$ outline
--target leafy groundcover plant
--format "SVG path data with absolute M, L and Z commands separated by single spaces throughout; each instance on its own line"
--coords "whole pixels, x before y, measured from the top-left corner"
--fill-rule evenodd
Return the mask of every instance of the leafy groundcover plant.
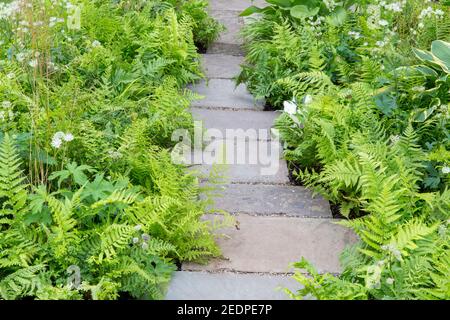
M 80 0 L 76 1 L 19 0 L 0 3 L 0 217 L 0 299 L 112 299 L 125 298 L 160 299 L 178 261 L 190 260 L 203 261 L 220 253 L 214 241 L 211 223 L 199 219 L 207 210 L 208 200 L 198 201 L 200 189 L 196 178 L 171 162 L 172 132 L 180 128 L 191 129 L 192 121 L 187 109 L 195 94 L 183 89 L 186 84 L 202 77 L 196 45 L 206 45 L 216 37 L 219 25 L 206 14 L 207 1 L 138 1 Z
M 353 229 L 361 240 L 357 244 L 346 249 L 341 255 L 342 271 L 341 275 L 321 274 L 305 259 L 293 265 L 299 270 L 294 277 L 304 287 L 296 292 L 287 291 L 294 300 L 314 297 L 318 299 L 450 299 L 450 192 L 449 188 L 450 158 L 449 112 L 450 12 L 447 1 L 277 1 L 273 0 L 266 8 L 248 8 L 242 15 L 259 13 L 242 31 L 246 42 L 247 56 L 238 81 L 245 82 L 256 97 L 265 98 L 273 108 L 285 108 L 275 125 L 284 141 L 286 157 L 297 180 L 330 200 L 337 215 L 343 218 L 338 223 Z

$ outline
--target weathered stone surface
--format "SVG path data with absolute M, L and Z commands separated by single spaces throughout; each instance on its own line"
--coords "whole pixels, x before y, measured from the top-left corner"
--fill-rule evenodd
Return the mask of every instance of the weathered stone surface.
M 189 86 L 193 91 L 205 97 L 204 99 L 192 102 L 192 106 L 197 107 L 220 108 L 243 109 L 263 110 L 263 101 L 255 101 L 251 94 L 247 91 L 246 86 L 242 84 L 237 87 L 236 86 L 234 81 L 226 79 L 210 79 L 208 82 L 204 81 Z
M 235 183 L 255 183 L 278 184 L 289 184 L 289 180 L 287 166 L 285 160 L 279 160 L 279 163 L 272 173 L 266 175 L 263 169 L 269 167 L 258 164 L 244 164 L 222 165 L 219 166 L 220 173 L 226 180 L 224 181 Z M 214 166 L 208 165 L 192 166 L 189 170 L 198 171 L 201 176 L 208 177 L 209 174 Z
M 248 184 L 230 184 L 223 187 L 223 197 L 215 199 L 215 207 L 232 213 L 246 213 L 256 215 L 283 215 L 297 217 L 332 218 L 330 207 L 328 202 L 320 196 L 312 197 L 312 192 L 303 187 L 299 186 L 268 185 Z
M 212 79 L 214 78 L 219 79 L 231 79 L 238 75 L 240 71 L 240 65 L 243 61 L 243 57 L 221 54 L 205 54 L 201 56 L 203 69 L 207 78 Z
M 223 54 L 241 57 L 245 54 L 243 49 L 242 46 L 235 44 L 227 43 L 215 42 L 208 47 L 207 52 L 209 54 Z
M 357 238 L 351 230 L 335 224 L 329 219 L 291 218 L 285 217 L 253 216 L 241 214 L 236 217 L 238 226 L 221 231 L 228 237 L 222 237 L 218 241 L 223 253 L 223 259 L 214 259 L 207 266 L 188 263 L 182 264 L 182 269 L 188 271 L 218 271 L 225 270 L 245 272 L 268 272 L 283 273 L 292 271 L 288 264 L 301 260 L 302 256 L 312 262 L 320 273 L 326 272 L 337 273 L 341 271 L 338 256 L 345 246 L 355 242 Z
M 247 130 L 254 130 L 257 134 L 260 130 L 264 130 L 261 135 L 257 135 L 259 139 L 266 140 L 270 139 L 270 130 L 275 120 L 279 116 L 278 112 L 242 110 L 238 111 L 228 110 L 214 110 L 198 108 L 192 108 L 191 111 L 195 120 L 202 121 L 204 129 L 215 129 L 220 130 L 223 134 L 224 139 L 225 137 L 226 130 L 234 130 L 238 129 Z
M 211 10 L 221 10 L 225 11 L 229 10 L 234 11 L 242 11 L 246 9 L 248 7 L 252 5 L 259 6 L 257 7 L 262 7 L 267 6 L 267 2 L 263 0 L 253 0 L 255 1 L 249 0 L 210 0 L 210 6 Z
M 219 37 L 216 41 L 218 43 L 227 43 L 231 44 L 242 45 L 243 43 L 242 39 L 239 34 L 241 28 L 244 24 L 244 19 L 238 16 L 240 12 L 234 11 L 220 11 L 212 10 L 211 15 L 225 27 L 225 31 L 222 32 Z
M 182 272 L 175 273 L 166 296 L 166 300 L 285 300 L 289 299 L 288 295 L 282 289 L 287 288 L 292 291 L 297 290 L 302 286 L 289 276 L 283 275 L 236 274 L 232 273 Z

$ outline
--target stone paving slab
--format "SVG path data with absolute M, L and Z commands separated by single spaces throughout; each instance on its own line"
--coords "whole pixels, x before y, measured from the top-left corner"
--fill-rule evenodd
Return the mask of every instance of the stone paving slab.
M 213 10 L 225 10 L 223 11 L 230 10 L 242 11 L 244 10 L 248 7 L 252 5 L 258 6 L 259 7 L 263 7 L 268 5 L 266 1 L 262 0 L 253 0 L 255 1 L 247 0 L 210 0 L 210 9 Z
M 222 165 L 218 165 L 220 172 L 225 178 L 227 182 L 238 183 L 252 183 L 275 184 L 288 184 L 290 183 L 286 161 L 281 159 L 277 169 L 274 169 L 274 174 L 265 175 L 262 169 L 268 167 L 257 164 L 244 164 Z M 202 176 L 207 177 L 211 171 L 213 165 L 201 165 L 190 167 L 189 170 L 196 171 Z
M 329 202 L 319 195 L 312 199 L 312 192 L 304 187 L 298 186 L 270 185 L 256 184 L 229 184 L 222 187 L 222 197 L 215 199 L 215 208 L 227 211 L 231 213 L 246 213 L 254 215 L 280 215 L 292 217 L 325 218 L 332 218 Z
M 224 54 L 242 57 L 244 56 L 244 51 L 242 47 L 242 46 L 234 44 L 227 43 L 215 42 L 208 47 L 207 53 L 210 54 Z
M 185 272 L 181 271 L 175 273 L 170 284 L 168 292 L 165 299 L 168 300 L 288 300 L 289 296 L 282 289 L 287 288 L 292 291 L 297 290 L 302 286 L 289 276 L 281 275 L 238 274 L 230 273 Z
M 211 10 L 210 12 L 212 17 L 213 17 L 225 27 L 225 31 L 222 32 L 219 37 L 215 42 L 218 43 L 225 43 L 238 45 L 242 45 L 243 41 L 239 34 L 241 29 L 244 25 L 244 21 L 243 17 L 239 17 L 240 11 L 233 11 Z
M 287 217 L 253 216 L 241 214 L 236 217 L 238 228 L 234 227 L 220 231 L 228 236 L 219 238 L 218 243 L 222 250 L 223 258 L 213 260 L 207 265 L 201 265 L 190 263 L 183 263 L 182 270 L 188 271 L 223 271 L 284 273 L 294 271 L 288 267 L 290 263 L 300 261 L 303 256 L 312 263 L 320 273 L 329 272 L 338 274 L 341 270 L 339 262 L 339 254 L 346 246 L 357 241 L 357 238 L 351 230 L 335 224 L 329 219 L 291 218 Z
M 196 84 L 187 86 L 193 91 L 205 97 L 204 99 L 195 101 L 190 106 L 197 107 L 217 108 L 261 110 L 265 107 L 262 101 L 256 101 L 246 88 L 245 84 L 241 84 L 237 88 L 233 80 L 225 79 L 211 79 L 208 81 L 201 81 Z
M 226 130 L 234 130 L 241 129 L 245 131 L 251 130 L 258 139 L 267 140 L 271 140 L 271 134 L 270 130 L 273 125 L 275 120 L 281 113 L 269 111 L 260 111 L 242 110 L 238 111 L 228 110 L 216 110 L 197 108 L 192 108 L 191 110 L 194 120 L 202 121 L 204 129 L 216 129 L 221 131 L 224 139 L 226 136 Z M 260 135 L 258 130 L 263 130 Z
M 240 66 L 244 61 L 243 57 L 221 54 L 202 54 L 201 57 L 202 64 L 204 72 L 207 78 L 212 79 L 214 78 L 219 79 L 232 79 L 240 73 Z

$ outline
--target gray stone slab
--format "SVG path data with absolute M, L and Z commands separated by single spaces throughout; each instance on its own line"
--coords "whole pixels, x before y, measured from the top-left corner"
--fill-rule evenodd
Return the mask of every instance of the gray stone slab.
M 222 187 L 222 197 L 215 199 L 215 208 L 227 211 L 231 213 L 246 213 L 254 215 L 281 215 L 293 217 L 332 218 L 329 202 L 320 196 L 312 197 L 312 192 L 304 187 L 298 186 L 271 185 L 251 184 L 230 184 Z
M 166 296 L 166 300 L 288 300 L 289 296 L 282 290 L 285 288 L 294 291 L 299 289 L 301 285 L 289 276 L 281 275 L 240 274 L 232 273 L 182 272 L 175 273 L 172 279 Z
M 242 47 L 242 46 L 234 44 L 227 43 L 215 42 L 208 47 L 207 52 L 209 54 L 224 54 L 242 57 L 246 54 L 245 53 Z
M 214 78 L 219 79 L 231 79 L 237 76 L 240 72 L 240 66 L 243 61 L 243 57 L 221 54 L 202 54 L 201 57 L 203 69 L 205 74 L 207 78 L 212 79 Z
M 207 265 L 201 265 L 190 263 L 184 263 L 181 268 L 186 271 L 226 271 L 284 273 L 293 271 L 289 264 L 300 261 L 303 256 L 312 263 L 320 273 L 328 272 L 333 273 L 341 272 L 339 260 L 339 255 L 346 246 L 357 241 L 357 238 L 351 230 L 335 224 L 329 219 L 293 218 L 284 217 L 254 216 L 241 214 L 236 217 L 238 227 L 233 227 L 220 231 L 227 236 L 219 238 L 218 243 L 222 250 L 223 258 L 213 260 Z
M 285 160 L 279 160 L 279 162 L 273 173 L 265 174 L 264 168 L 268 169 L 268 166 L 264 166 L 260 164 L 243 164 L 219 165 L 220 174 L 224 177 L 225 181 L 233 183 L 252 183 L 275 184 L 288 184 L 290 183 L 287 166 Z M 212 165 L 199 165 L 188 168 L 189 170 L 198 172 L 201 177 L 208 177 L 213 167 Z
M 243 41 L 239 34 L 241 29 L 244 25 L 244 21 L 243 17 L 239 17 L 239 11 L 230 11 L 212 10 L 211 15 L 225 27 L 225 30 L 221 33 L 219 37 L 216 41 L 218 43 L 226 43 L 238 45 L 242 45 Z
M 262 7 L 267 6 L 267 2 L 263 0 L 253 0 L 255 1 L 247 0 L 211 0 L 209 1 L 211 10 L 221 10 L 225 11 L 229 10 L 242 11 L 246 9 L 248 7 L 252 5 L 257 5 L 255 6 Z
M 241 110 L 237 111 L 229 110 L 216 110 L 197 108 L 192 108 L 191 111 L 195 120 L 202 121 L 204 129 L 215 129 L 220 130 L 223 134 L 224 139 L 225 137 L 226 130 L 235 130 L 239 129 L 246 130 L 251 130 L 257 132 L 260 130 L 265 130 L 257 137 L 265 140 L 270 139 L 270 130 L 273 125 L 275 120 L 281 113 L 270 111 L 259 111 Z M 267 134 L 267 138 L 263 138 L 266 136 Z
M 241 84 L 237 88 L 234 81 L 226 79 L 211 79 L 208 81 L 201 81 L 198 83 L 193 85 L 189 85 L 188 88 L 205 97 L 203 99 L 195 101 L 191 104 L 194 107 L 220 108 L 235 109 L 262 110 L 265 104 L 261 101 L 256 101 L 246 88 L 245 84 Z

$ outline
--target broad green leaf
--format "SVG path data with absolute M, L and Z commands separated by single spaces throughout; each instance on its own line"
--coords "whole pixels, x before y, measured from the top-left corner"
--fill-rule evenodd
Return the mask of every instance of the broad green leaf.
M 431 51 L 434 57 L 435 57 L 434 62 L 440 65 L 446 73 L 450 73 L 450 43 L 439 40 L 437 40 L 432 42 Z
M 292 5 L 290 0 L 266 0 L 268 3 L 282 7 L 287 8 L 291 7 Z
M 426 121 L 426 120 L 430 118 L 440 105 L 441 103 L 440 99 L 436 98 L 432 101 L 430 108 L 426 109 L 420 109 L 413 114 L 413 121 L 416 122 L 422 123 Z
M 291 8 L 290 12 L 292 16 L 298 19 L 303 19 L 317 15 L 320 9 L 319 7 L 318 7 L 311 9 L 306 6 L 302 5 L 298 5 Z
M 434 63 L 434 57 L 431 53 L 420 49 L 414 48 L 413 47 L 413 51 L 417 58 L 419 58 L 421 61 Z
M 264 10 L 255 6 L 250 6 L 241 13 L 240 16 L 245 17 L 245 16 L 249 16 L 256 13 L 260 13 Z
M 346 9 L 342 7 L 338 7 L 338 8 L 334 10 L 328 18 L 328 22 L 332 25 L 338 27 L 336 26 L 340 26 L 344 24 L 347 18 L 347 13 Z

